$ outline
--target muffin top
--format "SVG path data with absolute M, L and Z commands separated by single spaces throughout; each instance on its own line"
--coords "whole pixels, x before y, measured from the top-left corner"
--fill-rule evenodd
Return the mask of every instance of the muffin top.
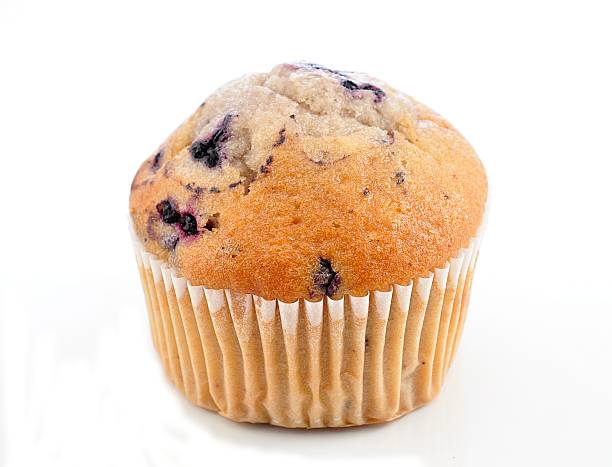
M 130 209 L 135 231 L 145 249 L 168 263 L 193 284 L 216 289 L 226 288 L 290 302 L 300 298 L 316 300 L 326 295 L 337 299 L 345 294 L 364 295 L 370 290 L 388 290 L 392 284 L 405 284 L 442 266 L 473 238 L 482 220 L 487 194 L 487 179 L 482 165 L 471 146 L 446 120 L 410 97 L 365 74 L 332 70 L 313 63 L 281 64 L 268 73 L 249 74 L 218 89 L 140 166 L 131 186 Z

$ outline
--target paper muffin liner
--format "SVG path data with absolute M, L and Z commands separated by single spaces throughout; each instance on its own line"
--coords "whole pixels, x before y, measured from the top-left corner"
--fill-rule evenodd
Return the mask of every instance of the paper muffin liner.
M 403 285 L 397 284 L 387 291 L 372 291 L 365 296 L 347 295 L 337 301 L 327 297 L 315 302 L 301 299 L 290 304 L 228 289 L 216 290 L 192 285 L 169 265 L 147 252 L 133 235 L 137 261 L 144 292 L 154 345 L 160 356 L 165 372 L 173 383 L 193 403 L 236 421 L 272 424 L 287 427 L 339 427 L 383 422 L 394 419 L 423 405 L 437 395 L 456 352 L 465 320 L 473 275 L 483 231 L 481 226 L 478 234 L 443 267 Z

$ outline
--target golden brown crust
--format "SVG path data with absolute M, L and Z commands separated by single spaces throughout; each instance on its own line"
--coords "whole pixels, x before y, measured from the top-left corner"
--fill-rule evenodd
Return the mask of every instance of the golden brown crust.
M 286 123 L 279 137 L 258 160 L 259 170 L 244 170 L 229 163 L 223 168 L 203 168 L 201 174 L 197 165 L 187 170 L 176 161 L 189 157 L 189 146 L 197 135 L 197 125 L 205 111 L 201 108 L 165 142 L 162 162 L 152 157 L 142 165 L 134 180 L 130 200 L 130 210 L 137 234 L 146 249 L 175 266 L 191 283 L 217 289 L 224 288 L 289 302 L 301 298 L 316 298 L 324 293 L 337 297 L 347 293 L 359 295 L 371 290 L 386 290 L 394 283 L 404 284 L 441 266 L 473 237 L 482 220 L 487 194 L 486 176 L 481 163 L 466 140 L 444 120 L 421 104 L 411 100 L 410 115 L 395 123 L 386 140 L 376 140 L 370 128 L 342 134 L 306 134 Z M 175 225 L 161 222 L 158 203 L 169 199 L 179 213 L 193 213 L 199 226 L 197 235 L 186 235 Z

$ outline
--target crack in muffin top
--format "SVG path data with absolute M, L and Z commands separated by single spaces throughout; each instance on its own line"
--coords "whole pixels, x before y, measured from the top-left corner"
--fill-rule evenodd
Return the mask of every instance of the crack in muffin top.
M 470 145 L 448 122 L 425 106 L 383 82 L 362 73 L 339 71 L 310 63 L 280 64 L 268 73 L 249 74 L 218 89 L 143 162 L 131 185 L 130 210 L 137 236 L 146 250 L 167 262 L 192 283 L 217 289 L 224 288 L 289 302 L 301 298 L 315 300 L 326 294 L 337 299 L 345 294 L 362 295 L 371 290 L 387 290 L 395 283 L 405 284 L 443 265 L 473 238 L 481 222 L 487 195 L 485 170 Z

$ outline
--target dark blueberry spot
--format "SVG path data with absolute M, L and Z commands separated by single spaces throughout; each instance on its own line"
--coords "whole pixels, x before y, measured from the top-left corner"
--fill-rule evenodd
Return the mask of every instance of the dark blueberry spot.
M 395 177 L 396 183 L 397 184 L 399 185 L 404 183 L 405 181 L 405 172 L 401 171 L 399 171 L 395 173 Z
M 209 190 L 210 193 L 219 193 L 220 191 L 218 187 L 211 187 Z
M 260 172 L 263 173 L 267 173 L 270 171 L 269 166 L 272 164 L 273 160 L 273 156 L 271 155 L 270 154 L 266 160 L 265 165 L 262 165 L 260 168 Z
M 360 87 L 354 82 L 350 80 L 346 79 L 341 81 L 341 85 L 347 89 L 352 91 L 360 89 Z
M 381 88 L 368 83 L 362 84 L 358 84 L 350 80 L 346 79 L 341 81 L 341 85 L 345 88 L 350 91 L 357 91 L 362 90 L 369 91 L 374 93 L 374 101 L 379 103 L 386 94 Z
M 222 122 L 209 138 L 193 142 L 189 149 L 193 159 L 202 161 L 207 167 L 212 168 L 217 167 L 221 161 L 221 146 L 229 137 L 228 127 L 233 115 L 229 114 L 224 117 Z
M 279 131 L 279 136 L 277 140 L 273 145 L 273 147 L 277 147 L 281 145 L 285 142 L 286 138 L 285 134 L 286 130 L 287 129 L 283 128 Z
M 330 297 L 334 295 L 337 291 L 341 282 L 341 277 L 332 267 L 330 260 L 320 257 L 317 270 L 313 274 L 313 282 L 318 291 Z
M 170 200 L 164 200 L 157 204 L 156 208 L 163 222 L 167 224 L 174 224 L 180 221 L 180 213 L 176 209 Z
M 296 116 L 295 114 L 291 114 L 290 116 L 289 114 L 289 118 L 290 118 L 295 120 Z
M 151 171 L 156 172 L 159 168 L 163 157 L 163 153 L 164 152 L 160 151 L 153 157 L 151 164 Z
M 324 71 L 341 78 L 346 78 L 348 79 L 341 79 L 340 84 L 348 90 L 351 91 L 357 91 L 362 90 L 369 91 L 374 93 L 374 101 L 379 102 L 386 96 L 385 92 L 380 88 L 372 84 L 368 83 L 359 84 L 351 80 L 347 76 L 348 72 L 344 72 L 330 69 L 314 63 L 301 63 L 302 67 Z
M 242 181 L 239 181 L 229 184 L 229 188 L 232 189 L 238 186 L 242 183 Z
M 366 187 L 363 191 L 363 195 L 366 197 L 368 197 L 370 194 L 370 192 L 368 188 Z
M 448 194 L 444 193 L 443 195 L 445 200 L 448 200 L 450 198 Z
M 197 195 L 203 194 L 204 190 L 201 186 L 198 186 L 193 183 L 190 182 L 186 184 L 185 187 L 188 191 L 192 191 Z
M 194 216 L 188 213 L 184 213 L 179 219 L 178 223 L 182 231 L 187 235 L 194 235 L 198 233 L 197 226 L 197 222 Z
M 375 96 L 374 101 L 376 102 L 380 102 L 386 95 L 384 91 L 380 88 L 371 84 L 365 84 L 360 86 L 360 89 L 369 91 L 373 92 Z
M 202 159 L 206 165 L 210 168 L 216 167 L 219 163 L 220 157 L 217 146 L 209 140 L 205 140 L 203 141 L 197 141 L 192 144 L 190 148 L 190 152 L 193 158 L 197 160 Z

